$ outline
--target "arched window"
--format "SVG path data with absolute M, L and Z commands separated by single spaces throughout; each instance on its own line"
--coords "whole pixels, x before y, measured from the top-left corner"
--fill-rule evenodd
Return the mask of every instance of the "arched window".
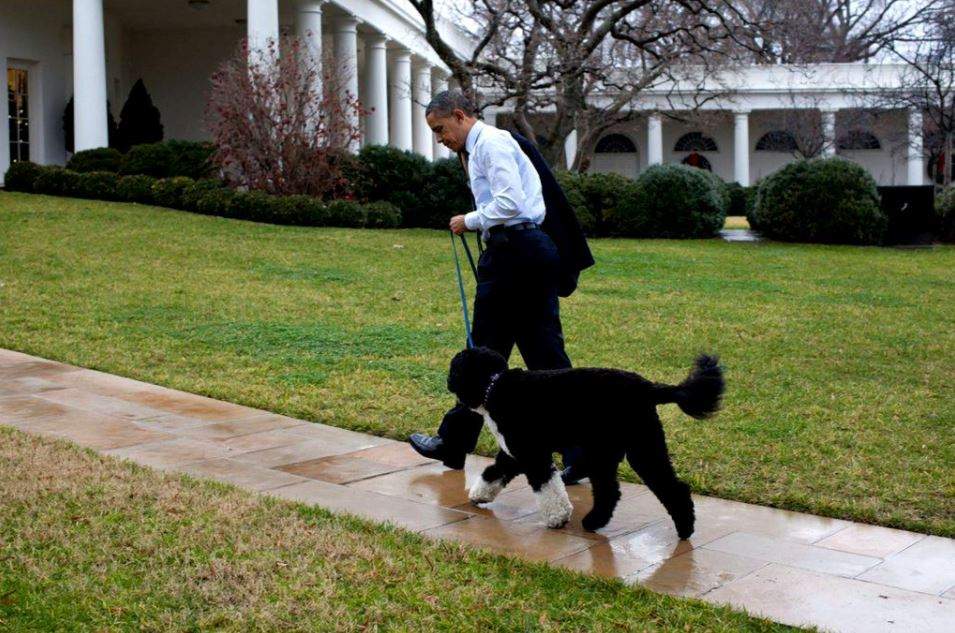
M 881 145 L 878 139 L 870 132 L 863 130 L 851 130 L 837 140 L 837 145 L 838 149 L 845 150 L 876 150 L 881 149 Z
M 674 151 L 680 152 L 701 151 L 718 152 L 718 147 L 714 140 L 700 132 L 690 132 L 680 137 L 675 144 Z
M 710 161 L 704 156 L 694 151 L 687 156 L 682 160 L 682 164 L 702 169 L 711 172 L 712 168 Z
M 773 130 L 760 137 L 756 144 L 755 149 L 758 151 L 793 152 L 797 151 L 797 145 L 796 140 L 792 133 L 784 130 Z
M 634 143 L 627 137 L 621 134 L 608 134 L 600 139 L 597 144 L 595 149 L 595 153 L 634 153 L 637 151 Z

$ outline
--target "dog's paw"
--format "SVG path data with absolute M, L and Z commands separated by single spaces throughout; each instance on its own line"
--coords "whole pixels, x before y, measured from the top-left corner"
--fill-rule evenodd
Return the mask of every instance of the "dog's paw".
M 472 504 L 488 503 L 493 501 L 503 489 L 503 485 L 500 480 L 492 482 L 488 482 L 482 477 L 478 477 L 473 484 L 469 492 L 469 499 Z
M 541 517 L 547 527 L 556 529 L 564 526 L 569 520 L 573 512 L 573 508 L 559 475 L 555 470 L 550 480 L 544 484 L 538 493 L 538 501 Z
M 611 516 L 597 515 L 594 511 L 590 511 L 582 520 L 582 525 L 585 530 L 590 532 L 594 532 L 606 526 L 610 522 Z

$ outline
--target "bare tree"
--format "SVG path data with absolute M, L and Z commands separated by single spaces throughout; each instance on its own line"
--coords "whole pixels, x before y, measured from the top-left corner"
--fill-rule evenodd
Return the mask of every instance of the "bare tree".
M 739 0 L 736 4 L 740 12 L 745 18 L 739 37 L 754 63 L 788 64 L 868 61 L 891 49 L 895 42 L 916 30 L 925 22 L 936 8 L 951 0 Z
M 277 194 L 305 194 L 327 197 L 341 192 L 345 186 L 342 161 L 349 145 L 361 137 L 356 120 L 365 113 L 356 96 L 345 91 L 346 72 L 330 59 L 323 60 L 321 68 L 302 40 L 290 37 L 281 39 L 282 56 L 278 55 L 278 43 L 271 39 L 265 48 L 250 51 L 247 42 L 213 74 L 205 116 L 216 148 L 211 160 L 223 170 L 227 180 L 235 185 Z
M 735 25 L 745 20 L 727 0 L 476 0 L 466 18 L 478 26 L 478 43 L 469 59 L 460 59 L 444 41 L 436 27 L 433 0 L 409 0 L 425 20 L 427 41 L 450 68 L 462 89 L 485 108 L 507 104 L 512 110 L 514 127 L 539 145 L 551 163 L 561 163 L 565 138 L 575 129 L 578 135 L 577 152 L 570 167 L 585 171 L 596 141 L 609 128 L 639 116 L 631 107 L 637 95 L 651 87 L 686 85 L 692 76 L 703 82 L 716 59 L 735 49 L 730 43 Z M 713 96 L 704 91 L 682 90 L 706 99 Z
M 899 90 L 888 92 L 888 100 L 897 106 L 914 110 L 922 114 L 927 132 L 925 145 L 934 160 L 933 170 L 937 183 L 946 186 L 951 185 L 953 173 L 953 145 L 955 141 L 955 4 L 950 0 L 945 5 L 933 11 L 924 33 L 919 38 L 898 42 L 891 49 L 906 63 L 906 70 L 901 78 Z

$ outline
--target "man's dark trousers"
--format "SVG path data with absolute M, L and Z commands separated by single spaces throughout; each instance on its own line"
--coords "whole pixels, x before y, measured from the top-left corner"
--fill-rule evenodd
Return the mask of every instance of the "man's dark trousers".
M 538 228 L 520 230 L 506 228 L 492 231 L 478 265 L 478 283 L 474 302 L 472 338 L 475 345 L 492 348 L 507 358 L 516 344 L 529 370 L 570 368 L 571 363 L 565 351 L 559 312 L 557 289 L 559 262 L 557 249 L 549 236 Z M 452 454 L 469 453 L 475 449 L 483 422 L 482 416 L 459 404 L 445 415 L 438 432 Z

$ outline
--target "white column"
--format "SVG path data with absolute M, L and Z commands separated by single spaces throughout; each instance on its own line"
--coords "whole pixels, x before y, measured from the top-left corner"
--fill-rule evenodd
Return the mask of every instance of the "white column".
M 358 39 L 357 28 L 359 20 L 351 16 L 344 16 L 335 21 L 334 42 L 334 52 L 336 61 L 341 64 L 342 82 L 341 88 L 344 96 L 345 92 L 354 98 L 358 98 L 358 66 L 357 49 Z M 359 123 L 357 114 L 350 108 L 347 113 L 351 125 L 357 127 Z M 350 146 L 350 150 L 358 151 L 358 141 L 356 140 Z
M 734 178 L 736 182 L 743 186 L 749 186 L 749 171 L 750 153 L 748 112 L 738 112 L 734 114 Z
M 371 111 L 367 118 L 366 145 L 386 145 L 388 141 L 388 127 L 389 123 L 388 108 L 387 57 L 387 38 L 379 34 L 375 34 L 366 38 L 366 59 L 367 91 L 365 106 Z
M 907 176 L 907 184 L 911 186 L 922 185 L 924 176 L 923 120 L 921 111 L 913 108 L 908 111 Z M 951 169 L 946 163 L 945 168 Z
M 647 153 L 647 159 L 648 165 L 662 164 L 663 160 L 662 121 L 660 114 L 650 114 L 647 119 L 647 134 L 648 138 Z
M 106 109 L 107 95 L 103 5 L 102 0 L 73 0 L 73 8 L 74 144 L 76 151 L 108 146 L 107 114 Z
M 431 66 L 426 61 L 422 61 L 414 70 L 414 97 L 412 107 L 413 148 L 415 152 L 420 154 L 430 161 L 433 157 L 433 148 L 432 133 L 426 121 L 425 114 L 425 109 L 431 98 Z
M 296 36 L 301 39 L 312 57 L 320 67 L 323 55 L 322 40 L 322 7 L 325 0 L 300 0 L 295 18 L 295 28 Z
M 405 49 L 396 49 L 393 56 L 391 70 L 389 74 L 390 104 L 389 110 L 390 122 L 390 139 L 392 145 L 402 150 L 413 150 L 412 133 L 411 72 L 411 61 L 410 52 Z
M 247 0 L 247 35 L 250 54 L 256 51 L 266 51 L 270 40 L 275 43 L 275 52 L 278 53 L 279 33 L 279 23 L 278 0 Z
M 447 76 L 440 72 L 436 72 L 432 77 L 432 94 L 436 95 L 449 89 Z M 435 158 L 446 158 L 450 156 L 450 150 L 438 142 L 436 136 L 432 135 L 433 145 L 433 154 Z
M 836 156 L 836 138 L 835 134 L 836 126 L 836 111 L 832 110 L 824 110 L 821 112 L 822 122 L 822 132 L 823 142 L 822 155 L 827 157 Z

